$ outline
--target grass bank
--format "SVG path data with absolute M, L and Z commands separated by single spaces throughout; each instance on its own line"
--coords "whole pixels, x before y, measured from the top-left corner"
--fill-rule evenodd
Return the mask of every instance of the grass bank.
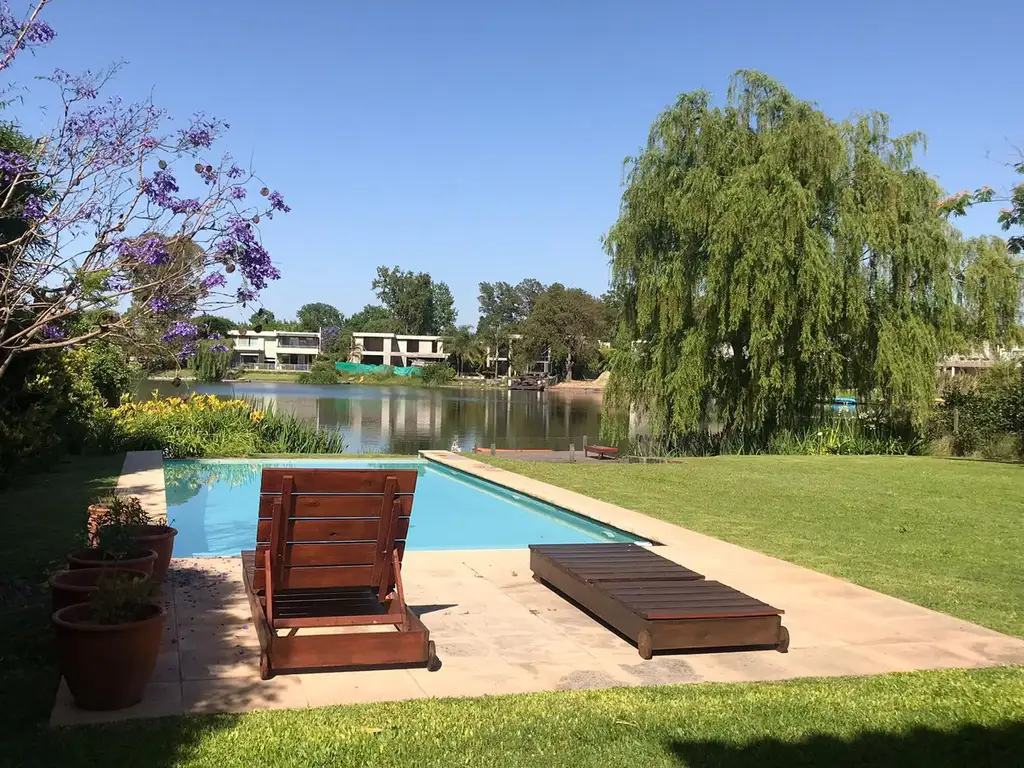
M 1024 637 L 1024 465 L 929 458 L 869 456 L 764 456 L 699 458 L 661 465 L 532 463 L 484 456 L 489 463 L 640 512 L 1004 632 Z

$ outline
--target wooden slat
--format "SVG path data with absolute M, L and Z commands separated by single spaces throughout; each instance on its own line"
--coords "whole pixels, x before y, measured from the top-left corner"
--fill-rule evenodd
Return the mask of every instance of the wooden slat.
M 286 568 L 284 578 L 278 588 L 283 589 L 329 587 L 367 586 L 371 583 L 372 565 L 352 566 L 293 567 Z M 257 591 L 265 589 L 265 571 L 260 567 L 253 572 L 253 589 Z
M 576 578 L 586 581 L 684 581 L 703 579 L 703 575 L 658 555 L 647 548 L 632 544 L 613 544 L 549 545 L 531 545 L 531 563 L 544 559 Z
M 692 581 L 669 584 L 644 585 L 631 582 L 596 583 L 595 588 L 607 594 L 641 617 L 651 620 L 754 617 L 780 615 L 782 611 L 723 584 L 715 581 Z
M 376 547 L 374 542 L 351 543 L 346 541 L 319 544 L 307 543 L 285 544 L 283 555 L 283 567 L 288 568 L 298 566 L 346 566 L 371 565 L 375 563 Z M 258 545 L 256 549 L 258 558 L 262 557 L 262 552 L 269 545 Z M 395 546 L 399 549 L 400 555 L 404 554 L 405 542 L 396 542 Z
M 397 481 L 399 494 L 411 494 L 415 490 L 418 472 L 414 470 L 388 469 L 375 469 L 371 470 L 322 468 L 314 469 L 286 468 L 267 468 L 262 471 L 261 493 L 268 494 L 277 494 L 281 492 L 283 478 L 290 474 L 294 479 L 293 494 L 325 493 L 382 494 L 388 477 L 394 477 Z
M 383 495 L 321 496 L 293 496 L 293 506 L 288 517 L 295 518 L 380 518 Z M 271 495 L 260 496 L 258 518 L 269 520 L 272 516 L 273 503 L 277 496 Z M 399 496 L 400 516 L 408 517 L 411 513 L 413 502 L 413 495 Z
M 313 519 L 307 520 L 293 519 L 288 521 L 286 533 L 286 540 L 291 543 L 298 542 L 373 542 L 377 540 L 379 519 Z M 270 542 L 271 520 L 259 520 L 257 527 L 257 543 L 266 544 Z M 410 522 L 408 516 L 399 519 L 396 537 L 401 540 L 407 538 Z

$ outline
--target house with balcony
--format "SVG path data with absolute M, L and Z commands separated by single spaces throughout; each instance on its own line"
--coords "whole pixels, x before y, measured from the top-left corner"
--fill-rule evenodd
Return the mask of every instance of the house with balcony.
M 386 365 L 396 367 L 421 366 L 445 361 L 448 356 L 444 349 L 444 341 L 441 336 L 362 332 L 353 332 L 353 350 L 348 361 L 370 365 Z
M 307 371 L 320 352 L 321 337 L 319 332 L 273 331 L 232 330 L 227 333 L 233 344 L 232 366 L 250 370 L 268 370 Z

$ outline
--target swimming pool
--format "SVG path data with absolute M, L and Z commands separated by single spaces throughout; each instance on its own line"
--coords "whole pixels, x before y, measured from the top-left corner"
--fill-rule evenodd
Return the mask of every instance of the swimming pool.
M 443 550 L 519 548 L 536 543 L 643 542 L 636 536 L 425 460 L 353 461 L 303 460 L 269 460 L 165 461 L 164 468 L 168 520 L 178 531 L 174 547 L 175 557 L 204 557 L 237 556 L 241 550 L 254 547 L 261 471 L 265 467 L 309 467 L 377 469 L 414 468 L 419 472 L 406 548 L 413 550 Z

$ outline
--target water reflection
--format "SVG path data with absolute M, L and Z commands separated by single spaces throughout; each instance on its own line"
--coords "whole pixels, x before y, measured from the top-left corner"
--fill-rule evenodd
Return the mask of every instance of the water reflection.
M 449 448 L 455 439 L 464 451 L 472 450 L 473 446 L 528 449 L 543 448 L 565 450 L 572 441 L 581 450 L 584 436 L 596 442 L 601 426 L 601 396 L 596 393 L 570 392 L 535 392 L 472 388 L 373 387 L 357 385 L 318 386 L 267 382 L 207 384 L 174 386 L 169 382 L 150 382 L 140 386 L 140 397 L 147 397 L 156 389 L 161 397 L 194 391 L 255 400 L 262 406 L 293 414 L 323 428 L 341 430 L 348 451 L 411 454 L 423 449 Z

